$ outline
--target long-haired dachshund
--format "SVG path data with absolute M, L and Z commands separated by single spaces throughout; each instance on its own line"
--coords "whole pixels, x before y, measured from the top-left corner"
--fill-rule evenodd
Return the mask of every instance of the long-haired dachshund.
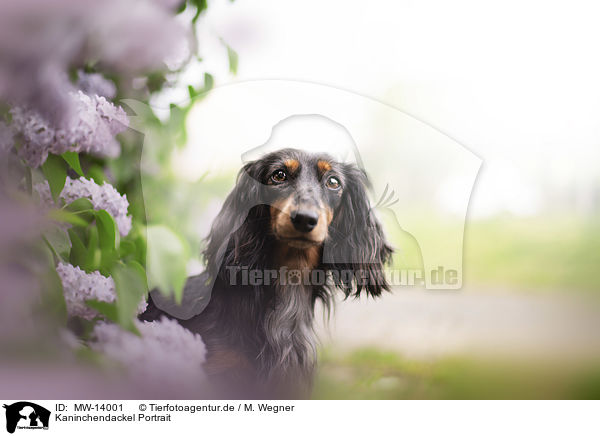
M 388 287 L 383 272 L 383 265 L 390 260 L 392 249 L 386 242 L 381 225 L 371 211 L 366 191 L 367 178 L 364 172 L 352 164 L 337 162 L 327 154 L 311 154 L 295 149 L 283 149 L 246 164 L 239 173 L 237 184 L 226 200 L 211 229 L 204 254 L 207 265 L 206 273 L 189 279 L 184 293 L 194 292 L 194 287 L 213 286 L 210 301 L 201 314 L 179 322 L 188 329 L 201 335 L 207 347 L 206 371 L 233 396 L 283 398 L 305 397 L 310 391 L 316 356 L 316 338 L 313 329 L 314 310 L 317 299 L 330 308 L 336 287 L 347 296 L 358 296 L 363 293 L 377 296 Z M 152 320 L 161 316 L 163 312 L 150 302 L 150 308 L 141 319 Z

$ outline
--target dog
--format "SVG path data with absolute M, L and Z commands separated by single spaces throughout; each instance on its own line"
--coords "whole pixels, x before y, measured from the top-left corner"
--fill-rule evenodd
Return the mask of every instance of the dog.
M 313 327 L 315 304 L 320 300 L 328 310 L 332 306 L 334 290 L 339 290 L 347 297 L 365 294 L 376 297 L 389 288 L 382 270 L 394 251 L 387 242 L 380 224 L 370 207 L 366 189 L 370 186 L 366 174 L 354 164 L 338 162 L 328 155 L 311 153 L 289 148 L 270 153 L 258 160 L 245 164 L 238 175 L 237 182 L 212 225 L 204 253 L 206 272 L 188 280 L 184 293 L 196 292 L 202 286 L 212 286 L 210 301 L 201 313 L 188 319 L 179 319 L 180 324 L 191 331 L 200 334 L 207 347 L 206 373 L 214 380 L 219 380 L 226 395 L 258 398 L 305 398 L 310 394 L 316 359 L 316 337 Z M 156 320 L 165 314 L 150 301 L 148 310 L 140 319 Z

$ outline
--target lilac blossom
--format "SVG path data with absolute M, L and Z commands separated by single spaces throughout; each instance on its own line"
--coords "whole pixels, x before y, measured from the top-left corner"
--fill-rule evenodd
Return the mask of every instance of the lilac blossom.
M 76 111 L 70 119 L 66 120 L 64 128 L 56 129 L 37 112 L 17 107 L 11 109 L 12 120 L 11 127 L 19 139 L 21 144 L 18 150 L 19 156 L 25 160 L 29 166 L 35 168 L 43 164 L 49 153 L 61 154 L 67 151 L 86 152 L 97 156 L 116 157 L 120 154 L 120 146 L 114 136 L 128 128 L 128 118 L 123 109 L 114 105 L 103 97 L 97 95 L 89 96 L 79 91 L 70 94 L 71 102 Z
M 126 236 L 131 229 L 132 223 L 132 218 L 127 213 L 129 204 L 127 200 L 126 194 L 122 195 L 111 185 L 105 182 L 101 186 L 92 181 L 82 177 L 75 180 L 67 177 L 61 196 L 68 204 L 79 198 L 89 198 L 92 203 L 95 210 L 105 210 L 112 215 L 115 220 L 121 236 Z
M 116 302 L 116 294 L 114 280 L 110 277 L 106 277 L 102 275 L 97 271 L 87 273 L 76 266 L 63 263 L 59 263 L 56 270 L 61 280 L 68 314 L 90 320 L 98 316 L 98 312 L 86 305 L 85 301 L 91 299 L 111 303 Z M 138 315 L 146 310 L 147 304 L 144 297 L 138 306 L 137 311 Z
M 67 72 L 74 66 L 82 65 L 89 60 L 97 61 L 96 66 L 102 70 L 121 74 L 125 80 L 143 72 L 164 69 L 166 60 L 175 54 L 189 52 L 190 31 L 174 15 L 170 1 L 132 0 L 107 0 L 100 2 L 92 0 L 3 0 L 0 4 L 0 98 L 12 105 L 23 106 L 36 111 L 56 129 L 76 111 L 67 95 L 76 89 L 69 81 Z
M 169 391 L 186 397 L 191 393 L 197 396 L 201 394 L 205 376 L 202 366 L 206 357 L 206 351 L 205 346 L 200 336 L 191 332 L 183 327 L 176 321 L 164 317 L 158 321 L 150 322 L 134 321 L 141 336 L 124 331 L 116 324 L 100 323 L 95 327 L 92 335 L 95 340 L 90 344 L 91 348 L 119 363 L 128 371 L 128 375 L 140 384 L 153 384 L 161 388 L 163 392 Z
M 127 200 L 126 194 L 122 195 L 111 185 L 106 182 L 102 185 L 98 185 L 92 180 L 88 180 L 83 177 L 74 180 L 67 176 L 65 185 L 59 197 L 68 204 L 80 198 L 88 198 L 92 203 L 95 210 L 106 210 L 114 218 L 121 236 L 126 236 L 132 228 L 132 217 L 127 214 L 129 204 Z M 56 207 L 51 195 L 48 183 L 46 182 L 35 184 L 34 189 L 40 198 L 41 204 L 51 207 Z
M 100 73 L 86 73 L 81 70 L 78 71 L 77 87 L 87 95 L 96 95 L 111 99 L 115 97 L 117 93 L 116 85 L 111 81 L 105 78 Z

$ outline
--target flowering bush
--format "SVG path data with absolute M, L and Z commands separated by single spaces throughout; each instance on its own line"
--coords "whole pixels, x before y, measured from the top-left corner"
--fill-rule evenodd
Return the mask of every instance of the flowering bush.
M 93 319 L 99 315 L 97 311 L 86 305 L 86 301 L 91 300 L 95 300 L 101 302 L 113 303 L 116 299 L 115 285 L 112 277 L 104 277 L 97 271 L 87 274 L 78 267 L 69 264 L 59 263 L 56 270 L 61 280 L 67 311 L 70 316 L 77 316 L 89 320 Z M 137 314 L 142 313 L 146 310 L 147 304 L 145 298 L 142 298 L 137 308 Z
M 120 146 L 114 136 L 128 128 L 128 120 L 124 110 L 115 106 L 103 97 L 94 94 L 90 96 L 79 91 L 69 94 L 69 99 L 75 111 L 73 116 L 57 128 L 43 118 L 38 112 L 20 107 L 13 108 L 10 112 L 12 119 L 11 127 L 14 135 L 20 142 L 17 154 L 32 168 L 37 168 L 46 161 L 49 153 L 59 155 L 69 151 L 74 152 L 84 152 L 103 157 L 117 157 L 120 153 Z
M 0 5 L 0 212 L 3 219 L 0 234 L 0 271 L 7 290 L 2 290 L 1 326 L 15 318 L 33 320 L 30 330 L 22 323 L 13 335 L 0 334 L 1 355 L 9 357 L 18 351 L 10 345 L 17 340 L 37 349 L 62 344 L 75 333 L 78 337 L 70 343 L 82 344 L 87 353 L 99 353 L 126 366 L 138 365 L 137 371 L 129 371 L 132 388 L 139 387 L 141 378 L 184 388 L 191 377 L 200 382 L 205 349 L 200 339 L 169 319 L 152 324 L 138 322 L 136 316 L 145 310 L 149 285 L 180 296 L 185 280 L 186 247 L 175 231 L 161 221 L 146 220 L 139 181 L 140 136 L 128 132 L 130 108 L 119 105 L 119 99 L 126 96 L 145 103 L 195 57 L 194 25 L 206 6 L 205 0 L 56 0 L 4 0 Z M 143 119 L 161 135 L 165 155 L 180 139 L 188 107 L 171 106 L 171 118 L 162 122 L 152 112 Z M 153 250 L 151 275 L 146 273 L 146 233 L 171 239 L 168 250 Z M 212 86 L 212 77 L 206 73 L 203 89 L 188 88 L 191 98 Z M 83 348 L 70 346 L 69 352 L 80 353 Z M 0 357 L 0 378 L 3 361 Z
M 59 196 L 65 203 L 70 204 L 79 199 L 89 199 L 93 209 L 97 211 L 104 210 L 108 212 L 114 220 L 121 236 L 127 236 L 131 229 L 132 225 L 132 218 L 128 213 L 128 208 L 129 204 L 125 195 L 121 196 L 115 188 L 106 182 L 102 185 L 98 185 L 92 180 L 85 179 L 84 177 L 74 180 L 67 176 L 65 180 L 65 184 Z M 34 188 L 39 196 L 42 203 L 51 207 L 56 206 L 51 194 L 48 182 L 44 181 L 35 185 Z
M 205 378 L 202 368 L 206 353 L 204 344 L 199 336 L 185 329 L 176 321 L 163 318 L 155 322 L 136 322 L 136 327 L 140 334 L 124 333 L 114 324 L 100 323 L 95 326 L 92 336 L 91 347 L 106 356 L 119 363 L 129 371 L 133 382 L 139 385 L 146 385 L 150 379 L 154 384 L 162 386 L 163 392 L 170 391 L 175 395 L 187 397 L 191 394 L 202 392 L 203 385 Z

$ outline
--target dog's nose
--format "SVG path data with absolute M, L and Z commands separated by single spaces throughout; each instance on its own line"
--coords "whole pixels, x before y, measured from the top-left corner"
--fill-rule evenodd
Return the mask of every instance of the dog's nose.
M 307 211 L 296 211 L 292 212 L 291 216 L 291 220 L 293 224 L 295 229 L 303 233 L 307 233 L 314 229 L 318 222 L 319 217 L 317 213 L 313 211 L 305 210 Z

